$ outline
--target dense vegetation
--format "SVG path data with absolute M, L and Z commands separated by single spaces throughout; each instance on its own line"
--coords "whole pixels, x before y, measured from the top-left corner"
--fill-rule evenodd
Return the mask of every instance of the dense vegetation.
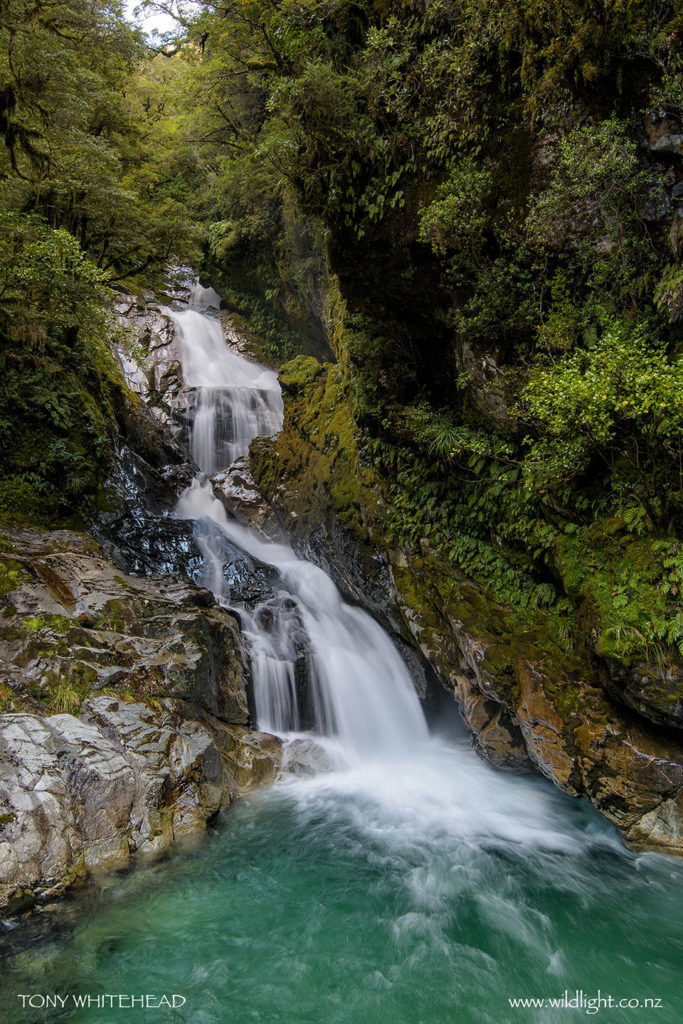
M 337 352 L 364 459 L 383 483 L 388 501 L 384 528 L 392 543 L 432 545 L 452 572 L 474 578 L 507 605 L 563 611 L 590 598 L 608 618 L 620 604 L 626 611 L 611 627 L 622 654 L 683 641 L 677 601 L 683 583 L 678 547 L 683 527 L 683 270 L 680 265 L 683 149 L 682 18 L 675 2 L 551 0 L 225 0 L 180 11 L 176 36 L 147 49 L 113 4 L 13 2 L 3 8 L 0 116 L 6 143 L 0 180 L 7 214 L 0 257 L 4 377 L 12 383 L 0 413 L 4 453 L 16 424 L 17 394 L 30 381 L 31 416 L 22 429 L 32 453 L 45 426 L 53 448 L 37 474 L 29 456 L 4 456 L 3 475 L 30 495 L 55 494 L 69 457 L 93 468 L 108 434 L 105 426 L 78 430 L 90 414 L 79 383 L 68 384 L 64 413 L 51 407 L 54 364 L 83 366 L 83 347 L 104 338 L 102 288 L 135 274 L 150 275 L 173 259 L 198 259 L 279 358 L 299 350 L 322 351 L 328 327 L 325 298 L 334 274 L 341 296 Z M 102 368 L 87 387 L 100 409 L 109 378 Z M 589 581 L 579 570 L 589 549 L 602 551 Z
M 682 584 L 677 545 L 683 523 L 683 407 L 680 321 L 683 316 L 683 274 L 679 260 L 683 97 L 680 36 L 683 23 L 676 4 L 631 0 L 612 3 L 470 0 L 459 3 L 246 0 L 205 7 L 194 29 L 204 51 L 195 86 L 208 166 L 208 260 L 228 277 L 245 267 L 274 309 L 302 303 L 322 283 L 324 261 L 337 274 L 347 313 L 339 351 L 367 462 L 387 481 L 387 534 L 415 548 L 426 539 L 453 570 L 478 580 L 505 604 L 566 610 L 568 596 L 628 607 L 614 627 L 622 654 L 683 640 L 676 602 Z M 598 560 L 590 582 L 568 564 L 622 537 L 613 557 Z
M 156 80 L 138 33 L 123 19 L 120 4 L 106 0 L 33 3 L 29 0 L 10 0 L 0 10 L 0 129 L 5 141 L 0 153 L 0 371 L 0 515 L 14 519 L 49 522 L 91 508 L 108 462 L 124 395 L 109 346 L 112 330 L 109 287 L 124 277 L 153 273 L 175 258 L 197 255 L 186 199 L 192 185 L 185 163 L 181 174 L 176 162 L 185 158 L 165 145 L 161 116 L 164 83 Z

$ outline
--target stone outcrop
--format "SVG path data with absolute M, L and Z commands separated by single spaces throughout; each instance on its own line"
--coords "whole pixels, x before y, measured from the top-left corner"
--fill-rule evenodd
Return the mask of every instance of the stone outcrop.
M 265 503 L 252 475 L 248 457 L 243 456 L 237 459 L 233 465 L 226 470 L 213 474 L 211 478 L 215 494 L 224 505 L 229 513 L 239 522 L 253 528 L 263 539 L 286 543 L 288 539 L 286 531 L 282 528 L 273 509 Z
M 626 707 L 610 699 L 608 670 L 587 657 L 567 655 L 550 638 L 506 632 L 505 610 L 487 606 L 488 632 L 482 630 L 482 596 L 462 585 L 460 597 L 444 598 L 433 585 L 426 597 L 423 582 L 431 569 L 404 559 L 392 570 L 396 588 L 415 638 L 456 699 L 479 752 L 498 767 L 515 771 L 536 769 L 570 795 L 587 797 L 618 829 L 632 847 L 683 855 L 683 744 L 677 735 L 663 733 Z
M 181 838 L 202 833 L 208 820 L 245 790 L 276 777 L 282 764 L 279 740 L 249 730 L 248 673 L 236 619 L 216 605 L 211 593 L 182 578 L 143 579 L 122 575 L 90 537 L 72 532 L 14 529 L 0 533 L 0 741 L 0 906 L 19 906 L 50 898 L 95 871 L 124 867 L 132 858 L 160 856 Z
M 136 698 L 175 698 L 233 724 L 247 724 L 246 669 L 238 625 L 232 616 L 216 606 L 212 593 L 184 579 L 143 579 L 123 575 L 86 536 L 62 531 L 45 533 L 29 530 L 13 530 L 0 535 L 3 559 L 7 578 L 15 574 L 17 583 L 1 599 L 2 681 L 8 689 L 6 703 L 10 711 L 18 707 L 40 713 L 43 709 L 69 710 L 87 695 L 105 688 L 117 694 L 127 692 Z
M 223 795 L 223 773 L 220 755 L 207 729 L 195 721 L 180 721 L 162 708 L 155 710 L 139 703 L 125 703 L 101 695 L 85 702 L 80 719 L 66 713 L 47 717 L 19 713 L 0 716 L 0 905 L 24 904 L 52 897 L 90 873 L 124 867 L 133 856 L 160 856 L 179 838 L 203 831 L 206 822 L 221 806 Z

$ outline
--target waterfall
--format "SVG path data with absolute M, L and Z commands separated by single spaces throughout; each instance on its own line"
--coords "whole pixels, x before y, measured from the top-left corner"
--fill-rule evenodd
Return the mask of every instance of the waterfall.
M 297 557 L 289 546 L 265 542 L 255 531 L 230 519 L 206 478 L 200 477 L 180 496 L 177 513 L 180 518 L 194 520 L 205 563 L 203 582 L 227 605 L 231 597 L 222 572 L 227 551 L 237 548 L 276 571 L 282 588 L 255 608 L 237 607 L 250 648 L 258 727 L 280 733 L 298 730 L 305 712 L 319 735 L 334 737 L 347 755 L 391 755 L 427 738 L 427 726 L 409 674 L 389 635 L 365 612 L 344 602 L 332 580 L 319 567 Z M 196 309 L 173 314 L 179 335 L 183 378 L 193 397 L 188 406 L 191 451 L 204 474 L 225 468 L 246 451 L 253 436 L 274 434 L 282 425 L 282 402 L 276 374 L 233 353 L 225 343 L 219 322 Z M 308 708 L 300 708 L 296 682 L 296 661 L 305 662 L 308 691 Z
M 193 308 L 180 312 L 168 311 L 174 321 L 180 349 L 180 358 L 187 397 L 187 414 L 190 426 L 190 452 L 203 473 L 211 473 L 231 465 L 238 457 L 247 453 L 250 442 L 256 436 L 268 436 L 280 429 L 282 422 L 282 401 L 276 373 L 236 355 L 226 346 L 220 321 Z M 194 302 L 200 301 L 201 296 L 194 294 Z

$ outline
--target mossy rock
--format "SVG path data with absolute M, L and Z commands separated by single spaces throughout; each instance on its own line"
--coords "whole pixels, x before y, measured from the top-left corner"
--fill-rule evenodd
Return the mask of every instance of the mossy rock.
M 294 397 L 319 377 L 324 372 L 324 368 L 319 361 L 310 356 L 300 355 L 284 364 L 279 373 L 279 381 L 283 392 L 287 395 Z

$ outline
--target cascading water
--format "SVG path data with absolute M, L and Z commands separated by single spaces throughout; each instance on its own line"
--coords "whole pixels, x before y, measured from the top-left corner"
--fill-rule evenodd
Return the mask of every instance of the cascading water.
M 267 436 L 279 430 L 282 420 L 282 402 L 276 374 L 235 354 L 226 346 L 221 325 L 218 320 L 195 309 L 189 309 L 179 313 L 169 311 L 175 322 L 186 394 L 191 455 L 202 471 L 208 474 L 231 465 L 238 457 L 247 453 L 250 442 L 256 436 Z
M 240 616 L 251 642 L 259 723 L 280 733 L 306 723 L 297 699 L 297 673 L 306 667 L 319 730 L 333 731 L 347 754 L 339 771 L 294 775 L 239 802 L 192 858 L 177 857 L 113 879 L 71 930 L 18 954 L 0 979 L 0 1003 L 11 1024 L 113 1024 L 116 1015 L 92 1003 L 63 1014 L 23 1009 L 18 993 L 45 992 L 180 992 L 187 1003 L 171 1013 L 180 1024 L 224 1024 L 232 1020 L 300 1024 L 550 1024 L 603 1017 L 618 1024 L 673 1023 L 680 1020 L 680 976 L 683 924 L 675 897 L 683 884 L 683 862 L 624 850 L 613 829 L 585 802 L 571 800 L 539 777 L 510 777 L 480 762 L 465 739 L 425 740 L 424 721 L 404 667 L 388 638 L 369 617 L 345 604 L 326 575 L 282 546 L 265 543 L 254 531 L 230 521 L 207 483 L 199 479 L 182 496 L 178 513 L 192 518 L 205 561 L 204 582 L 227 603 L 241 597 Z M 177 315 L 192 378 L 209 402 L 221 387 L 232 398 L 256 388 L 268 410 L 265 431 L 277 430 L 281 413 L 274 377 L 225 351 L 215 323 L 195 310 Z M 242 560 L 253 560 L 249 572 L 261 573 L 253 598 L 231 582 Z M 594 1002 L 590 1008 L 545 1002 L 580 992 Z M 219 306 L 214 292 L 195 290 L 197 307 Z M 630 1000 L 629 1009 L 606 1008 L 605 997 Z M 127 1018 L 136 1024 L 149 1014 L 129 1009 Z M 518 997 L 536 999 L 536 1005 L 511 1005 Z M 229 377 L 228 361 L 240 374 Z M 644 998 L 659 1009 L 643 1009 Z
M 324 735 L 336 736 L 345 750 L 358 753 L 397 753 L 427 738 L 425 721 L 407 669 L 388 636 L 368 614 L 343 602 L 333 582 L 320 568 L 297 558 L 288 546 L 266 543 L 247 527 L 229 521 L 222 503 L 214 497 L 210 485 L 196 480 L 180 499 L 178 513 L 181 517 L 215 523 L 227 538 L 255 558 L 277 568 L 287 589 L 285 601 L 293 601 L 309 643 L 309 675 L 312 692 L 312 712 L 318 730 Z M 297 728 L 298 716 L 293 685 L 293 661 L 287 657 L 288 632 L 292 624 L 291 616 L 273 632 L 284 648 L 284 658 L 277 653 L 272 631 L 259 631 L 256 615 L 246 619 L 246 634 L 252 633 L 256 654 L 253 664 L 258 725 L 278 732 Z
M 297 558 L 288 546 L 264 542 L 253 530 L 231 521 L 206 480 L 195 480 L 179 500 L 178 516 L 198 522 L 197 538 L 205 557 L 204 583 L 221 599 L 230 600 L 223 581 L 221 543 L 224 538 L 259 561 L 277 569 L 283 585 L 282 593 L 252 611 L 240 609 L 245 634 L 251 642 L 255 700 L 259 728 L 276 732 L 296 731 L 302 722 L 295 682 L 294 634 L 306 636 L 309 710 L 318 734 L 335 737 L 346 755 L 393 754 L 428 738 L 426 724 L 407 669 L 388 636 L 368 614 L 345 603 L 327 574 L 312 564 Z M 253 436 L 274 434 L 282 425 L 282 402 L 275 374 L 231 352 L 224 341 L 220 323 L 196 309 L 173 314 L 181 342 L 182 371 L 186 386 L 195 390 L 195 403 L 189 407 L 191 452 L 205 474 L 224 468 L 247 451 Z

